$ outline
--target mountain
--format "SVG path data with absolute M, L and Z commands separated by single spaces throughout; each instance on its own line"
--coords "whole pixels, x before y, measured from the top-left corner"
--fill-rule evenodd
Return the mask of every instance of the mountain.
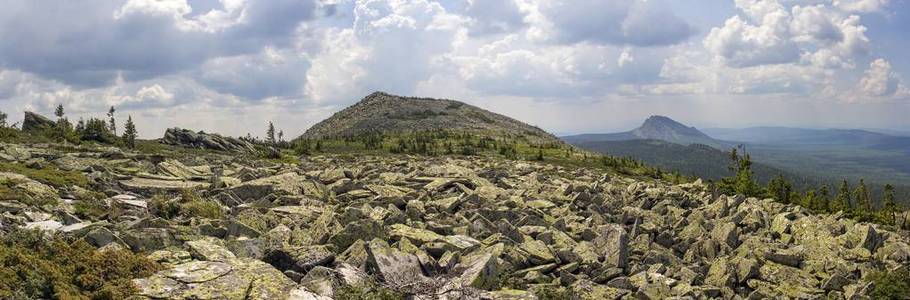
M 708 129 L 704 131 L 716 138 L 753 144 L 809 148 L 845 147 L 854 148 L 910 150 L 910 137 L 898 136 L 872 131 L 853 129 L 812 129 L 781 127 L 752 127 L 740 129 L 726 129 L 718 128 Z
M 382 92 L 376 92 L 367 96 L 357 103 L 338 112 L 329 118 L 315 125 L 305 132 L 301 137 L 309 139 L 346 137 L 378 132 L 383 133 L 402 133 L 435 130 L 451 130 L 481 132 L 495 136 L 523 137 L 535 142 L 551 142 L 562 143 L 556 137 L 538 128 L 503 115 L 495 113 L 458 101 L 443 99 L 408 97 L 393 95 Z
M 677 171 L 684 175 L 693 176 L 708 180 L 716 180 L 734 175 L 729 168 L 730 164 L 729 153 L 703 144 L 682 145 L 659 140 L 627 140 L 623 141 L 599 141 L 575 143 L 574 145 L 583 149 L 615 156 L 633 157 L 644 162 L 649 165 L 666 170 Z M 777 175 L 783 175 L 799 187 L 814 187 L 818 182 L 814 179 L 758 162 L 753 162 L 752 168 L 757 181 L 764 184 Z
M 724 149 L 732 147 L 732 143 L 727 142 L 715 139 L 700 131 L 694 127 L 690 127 L 676 121 L 668 117 L 655 115 L 646 119 L 641 126 L 633 130 L 627 132 L 603 134 L 585 134 L 561 137 L 567 142 L 573 144 L 603 141 L 651 140 L 659 140 L 680 145 L 703 144 L 720 149 Z

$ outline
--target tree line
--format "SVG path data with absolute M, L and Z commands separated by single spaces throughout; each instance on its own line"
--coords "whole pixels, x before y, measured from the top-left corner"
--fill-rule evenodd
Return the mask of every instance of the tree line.
M 749 197 L 759 197 L 772 198 L 782 203 L 799 205 L 812 211 L 824 213 L 833 213 L 842 212 L 847 216 L 860 221 L 877 223 L 896 226 L 903 228 L 910 228 L 906 219 L 901 220 L 897 217 L 907 209 L 898 204 L 895 198 L 895 187 L 889 184 L 884 185 L 880 198 L 873 199 L 870 190 L 862 178 L 853 188 L 847 180 L 843 180 L 835 191 L 825 184 L 815 188 L 808 188 L 801 192 L 795 189 L 791 183 L 783 176 L 779 175 L 771 179 L 765 187 L 756 182 L 752 169 L 752 163 L 750 155 L 743 150 L 741 155 L 736 147 L 729 152 L 731 162 L 730 169 L 734 175 L 723 178 L 714 184 L 718 192 L 725 194 L 739 194 Z
M 29 132 L 28 135 L 35 135 L 55 141 L 77 144 L 84 142 L 96 142 L 104 144 L 123 146 L 134 150 L 138 132 L 130 114 L 124 124 L 122 135 L 117 135 L 117 124 L 115 116 L 116 110 L 112 105 L 108 111 L 106 119 L 93 117 L 86 119 L 80 118 L 74 125 L 65 114 L 65 109 L 62 104 L 58 104 L 55 109 L 54 114 L 57 118 L 50 127 L 42 129 L 36 132 Z M 18 127 L 18 123 L 10 125 L 7 120 L 8 116 L 5 112 L 0 112 L 0 138 L 8 139 L 21 137 L 23 133 Z

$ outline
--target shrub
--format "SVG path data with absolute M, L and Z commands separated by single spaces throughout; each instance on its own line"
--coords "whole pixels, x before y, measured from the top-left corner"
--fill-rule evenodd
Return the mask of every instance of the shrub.
M 343 300 L 354 299 L 379 300 L 390 300 L 405 299 L 404 295 L 379 285 L 374 282 L 369 282 L 355 286 L 344 286 L 335 293 L 335 299 Z
M 200 200 L 195 200 L 181 204 L 180 209 L 181 214 L 188 217 L 200 217 L 214 219 L 220 219 L 224 217 L 224 212 L 220 204 L 214 201 L 210 200 L 198 199 Z
M 35 231 L 16 230 L 4 236 L 0 242 L 0 299 L 121 299 L 129 296 L 135 292 L 131 279 L 149 276 L 161 268 L 158 264 L 127 250 L 118 250 L 98 251 L 82 240 L 71 242 L 59 237 L 45 238 L 41 232 Z
M 899 270 L 891 272 L 876 272 L 870 275 L 869 280 L 873 282 L 873 289 L 870 296 L 874 299 L 910 299 L 910 281 L 907 280 L 910 278 L 910 270 L 903 268 Z

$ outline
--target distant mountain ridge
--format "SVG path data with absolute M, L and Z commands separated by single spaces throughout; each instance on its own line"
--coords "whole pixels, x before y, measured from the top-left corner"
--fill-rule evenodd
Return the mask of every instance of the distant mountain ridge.
M 693 127 L 687 126 L 668 117 L 657 115 L 653 115 L 646 119 L 640 127 L 627 132 L 600 134 L 585 134 L 561 137 L 565 141 L 573 144 L 606 141 L 650 140 L 657 140 L 686 146 L 694 144 L 701 144 L 710 146 L 719 149 L 725 149 L 733 146 L 733 143 L 717 140 Z
M 794 147 L 838 147 L 861 148 L 892 150 L 910 150 L 910 137 L 893 135 L 884 133 L 858 129 L 813 129 L 782 127 L 752 127 L 748 128 L 736 129 L 713 128 L 704 130 L 712 136 L 721 139 L 753 144 L 774 145 L 784 145 Z
M 300 138 L 334 138 L 374 133 L 402 133 L 432 130 L 457 130 L 482 132 L 498 136 L 520 136 L 535 142 L 551 142 L 562 143 L 559 139 L 543 130 L 506 116 L 492 112 L 455 100 L 398 96 L 382 92 L 374 92 L 356 103 L 338 112 L 308 129 Z

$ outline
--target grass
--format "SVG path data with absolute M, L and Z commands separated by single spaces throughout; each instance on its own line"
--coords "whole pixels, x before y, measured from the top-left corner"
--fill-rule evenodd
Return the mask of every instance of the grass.
M 59 237 L 45 238 L 41 232 L 35 231 L 16 230 L 3 236 L 0 242 L 0 298 L 5 299 L 123 299 L 136 292 L 131 279 L 149 276 L 161 268 L 158 264 L 128 250 L 112 250 L 101 252 L 82 240 L 70 241 Z
M 499 134 L 495 132 L 472 132 L 448 130 L 435 130 L 396 134 L 369 134 L 353 137 L 310 140 L 296 140 L 291 143 L 297 154 L 309 155 L 324 154 L 351 154 L 380 156 L 399 154 L 411 154 L 433 156 L 442 155 L 495 157 L 521 161 L 536 161 L 566 167 L 580 167 L 598 169 L 611 173 L 616 173 L 641 179 L 662 177 L 661 172 L 630 158 L 613 157 L 582 150 L 562 142 L 548 141 L 526 136 L 511 136 Z
M 333 298 L 340 300 L 352 300 L 356 299 L 375 300 L 390 300 L 405 299 L 405 295 L 383 287 L 376 283 L 371 281 L 369 281 L 363 284 L 355 286 L 345 286 L 336 291 Z
M 32 179 L 56 188 L 75 186 L 86 188 L 89 186 L 89 182 L 82 172 L 62 170 L 52 165 L 48 165 L 41 169 L 36 169 L 30 168 L 22 164 L 14 163 L 0 162 L 0 171 L 5 172 L 9 172 L 24 175 Z
M 188 218 L 196 217 L 214 219 L 223 219 L 225 215 L 223 208 L 217 201 L 203 198 L 198 191 L 190 189 L 182 190 L 180 197 L 176 199 L 170 199 L 163 195 L 156 195 L 149 200 L 149 206 L 152 213 L 164 219 L 172 219 L 181 216 Z

